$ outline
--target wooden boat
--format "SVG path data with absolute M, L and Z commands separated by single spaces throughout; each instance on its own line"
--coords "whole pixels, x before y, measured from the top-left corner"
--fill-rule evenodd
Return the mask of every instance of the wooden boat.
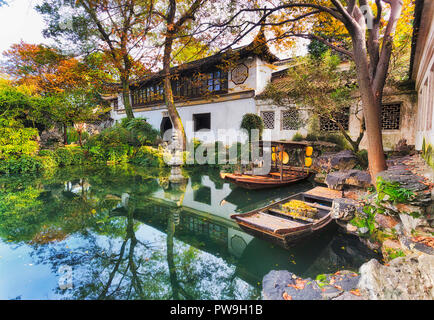
M 299 193 L 272 204 L 263 208 L 240 214 L 233 214 L 231 216 L 245 232 L 272 242 L 284 248 L 288 248 L 300 241 L 310 236 L 314 233 L 319 232 L 325 228 L 332 221 L 331 210 L 333 199 L 341 197 L 341 193 L 337 191 L 336 192 L 323 187 L 317 187 L 308 192 Z M 301 216 L 298 217 L 289 215 L 282 210 L 281 205 L 291 200 L 299 200 L 313 208 L 317 208 L 316 218 L 312 219 Z
M 269 173 L 265 175 L 255 175 L 251 172 L 235 173 L 220 173 L 221 178 L 231 183 L 247 189 L 257 189 L 270 188 L 284 186 L 303 180 L 309 177 L 311 173 L 310 166 L 312 162 L 311 156 L 313 148 L 312 147 L 316 142 L 301 141 L 297 142 L 293 141 L 269 141 L 272 150 L 271 165 L 271 169 Z M 304 150 L 303 155 L 304 159 L 300 159 L 302 162 L 302 166 L 297 167 L 289 165 L 289 153 L 295 149 Z M 264 147 L 264 141 L 259 141 L 259 147 Z
M 270 174 L 262 176 L 249 174 L 223 173 L 220 174 L 221 178 L 227 181 L 246 189 L 260 189 L 277 187 L 284 186 L 306 179 L 310 176 L 310 173 L 305 171 L 289 170 L 285 170 L 282 175 L 277 172 L 270 172 Z

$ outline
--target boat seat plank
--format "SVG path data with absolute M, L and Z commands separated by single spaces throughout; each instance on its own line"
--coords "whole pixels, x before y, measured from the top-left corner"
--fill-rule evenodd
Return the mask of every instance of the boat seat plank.
M 271 208 L 270 207 L 269 212 L 275 213 L 280 215 L 285 216 L 291 219 L 300 221 L 305 223 L 307 222 L 312 223 L 316 221 L 318 219 L 313 219 L 306 217 L 298 217 L 287 214 L 283 211 L 275 208 Z
M 314 207 L 318 209 L 320 209 L 329 211 L 333 208 L 332 207 L 326 206 L 316 203 L 309 202 L 307 201 L 303 201 L 308 205 Z
M 299 176 L 303 174 L 304 173 L 298 172 L 300 173 L 290 173 L 284 172 L 283 175 L 284 177 L 289 176 Z M 281 176 L 279 172 L 271 172 L 270 175 L 279 177 Z
M 263 212 L 259 212 L 252 215 L 246 216 L 238 216 L 236 219 L 258 227 L 266 229 L 273 232 L 276 232 L 283 229 L 288 229 L 300 227 L 305 225 L 305 224 L 297 222 L 267 214 Z
M 342 198 L 342 191 L 332 190 L 328 188 L 319 186 L 303 193 L 310 196 L 315 196 L 323 198 L 332 199 Z

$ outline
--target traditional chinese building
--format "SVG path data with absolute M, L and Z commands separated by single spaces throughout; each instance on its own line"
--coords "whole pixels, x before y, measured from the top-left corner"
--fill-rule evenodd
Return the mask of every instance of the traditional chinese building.
M 297 132 L 306 135 L 309 129 L 308 121 L 311 116 L 308 109 L 302 110 L 290 104 L 277 106 L 271 101 L 263 98 L 263 93 L 270 81 L 285 91 L 286 70 L 291 67 L 291 59 L 281 60 L 271 52 L 261 37 L 265 36 L 260 33 L 253 42 L 249 45 L 171 68 L 173 92 L 177 109 L 185 128 L 187 140 L 195 139 L 210 142 L 217 137 L 219 130 L 239 130 L 243 114 L 252 113 L 260 115 L 265 123 L 264 136 L 274 140 L 291 139 Z M 417 107 L 417 94 L 412 88 L 408 89 L 385 88 L 381 115 L 385 150 L 392 150 L 401 139 L 406 139 L 408 145 L 420 144 L 415 132 Z M 161 72 L 134 82 L 130 85 L 131 93 L 130 99 L 135 117 L 145 117 L 149 123 L 163 134 L 172 128 L 164 101 L 164 92 Z M 339 117 L 339 121 L 354 140 L 360 133 L 362 109 L 360 103 L 349 106 L 347 112 L 343 112 Z M 117 121 L 126 116 L 122 100 L 118 98 L 113 101 L 112 118 Z M 337 124 L 327 119 L 320 118 L 318 129 L 325 133 L 338 132 Z M 240 139 L 235 132 L 225 143 L 229 145 Z M 365 135 L 360 145 L 361 149 L 367 149 L 367 140 Z M 342 67 L 346 67 L 345 62 Z

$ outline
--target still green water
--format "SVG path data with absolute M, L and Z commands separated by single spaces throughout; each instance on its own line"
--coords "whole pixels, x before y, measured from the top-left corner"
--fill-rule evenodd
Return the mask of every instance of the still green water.
M 292 194 L 312 188 L 314 184 L 308 181 L 284 188 L 256 191 L 249 191 L 232 186 L 220 179 L 218 169 L 194 168 L 185 171 L 187 181 L 175 188 L 168 183 L 169 172 L 126 166 L 104 167 L 65 168 L 35 176 L 0 177 L 0 299 L 260 299 L 262 278 L 271 270 L 288 270 L 304 277 L 345 269 L 355 269 L 375 255 L 356 239 L 339 233 L 335 227 L 287 251 L 245 233 L 229 218 L 232 213 L 252 210 Z

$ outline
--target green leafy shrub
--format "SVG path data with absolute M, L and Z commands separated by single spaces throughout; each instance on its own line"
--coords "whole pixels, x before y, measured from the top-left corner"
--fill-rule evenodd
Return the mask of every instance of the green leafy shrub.
M 98 162 L 125 162 L 128 157 L 132 152 L 132 146 L 136 144 L 130 131 L 117 124 L 116 126 L 109 128 L 103 130 L 100 134 L 92 136 L 89 138 L 85 146 L 92 160 Z
M 137 151 L 131 159 L 131 163 L 132 163 L 143 166 L 150 167 L 161 167 L 165 166 L 165 163 L 163 157 L 163 150 L 161 149 L 154 148 L 150 146 L 141 146 Z
M 57 163 L 54 157 L 52 156 L 39 156 L 36 158 L 40 161 L 41 167 L 41 168 L 45 170 L 57 167 Z
M 367 169 L 369 164 L 368 159 L 368 151 L 365 149 L 363 149 L 356 153 L 356 155 L 358 159 L 360 165 L 362 169 Z
M 63 167 L 71 165 L 78 165 L 83 164 L 86 162 L 86 158 L 85 153 L 83 149 L 79 147 L 59 147 L 61 148 L 56 149 L 52 155 L 51 153 L 51 155 L 58 166 Z M 43 155 L 47 154 L 47 157 L 49 153 L 45 152 L 44 152 Z
M 330 142 L 336 144 L 336 147 L 338 151 L 346 149 L 348 149 L 348 144 L 344 137 L 341 134 L 337 133 L 315 133 L 311 132 L 307 134 L 305 139 L 308 141 L 319 141 Z
M 121 127 L 122 127 L 130 131 L 134 140 L 137 140 L 140 145 L 155 145 L 156 141 L 159 136 L 159 131 L 153 128 L 151 124 L 148 123 L 146 118 L 132 118 L 134 119 L 123 118 L 121 121 Z
M 21 157 L 15 158 L 11 158 L 7 160 L 0 161 L 0 173 L 10 174 L 21 173 L 29 173 L 38 171 L 42 166 L 41 161 L 35 157 L 27 155 L 22 155 Z
M 350 224 L 351 224 L 358 227 L 359 228 L 367 228 L 368 232 L 363 234 L 359 235 L 362 236 L 368 237 L 373 235 L 376 229 L 375 227 L 375 223 L 376 209 L 373 205 L 367 205 L 363 207 L 363 213 L 365 214 L 359 214 L 354 217 L 350 222 Z
M 422 157 L 424 158 L 428 165 L 434 168 L 434 151 L 432 145 L 428 143 L 427 144 L 424 136 L 422 144 L 422 150 L 421 148 L 422 153 Z
M 386 248 L 385 251 L 385 261 L 390 261 L 396 258 L 401 257 L 405 257 L 405 253 L 402 250 L 390 248 Z
M 303 135 L 301 133 L 297 132 L 296 132 L 292 138 L 292 141 L 303 141 L 304 139 Z
M 251 113 L 248 113 L 243 116 L 240 127 L 242 129 L 246 129 L 249 134 L 249 139 L 251 134 L 251 130 L 256 129 L 260 130 L 259 131 L 259 136 L 260 140 L 262 138 L 262 134 L 264 127 L 263 121 L 261 117 L 255 114 Z
M 392 182 L 386 181 L 381 177 L 377 177 L 377 187 L 378 199 L 379 201 L 386 200 L 385 197 L 388 196 L 387 202 L 388 201 L 395 203 L 407 203 L 415 198 L 416 194 L 412 191 L 402 187 L 400 185 L 398 182 Z
M 35 155 L 39 147 L 37 142 L 38 132 L 36 128 L 24 128 L 21 123 L 13 119 L 0 118 L 0 160 L 16 159 L 24 155 L 32 156 Z
M 13 173 L 26 173 L 36 171 L 41 167 L 41 163 L 35 156 L 38 150 L 39 146 L 36 140 L 38 136 L 38 131 L 34 128 L 25 128 L 20 121 L 10 118 L 0 118 L 0 173 L 4 173 L 8 174 Z
M 74 128 L 68 128 L 67 131 L 67 139 L 68 143 L 75 143 L 79 142 L 79 135 L 76 129 Z M 89 133 L 85 131 L 83 131 L 82 134 L 82 141 L 84 141 L 88 139 L 89 137 Z

